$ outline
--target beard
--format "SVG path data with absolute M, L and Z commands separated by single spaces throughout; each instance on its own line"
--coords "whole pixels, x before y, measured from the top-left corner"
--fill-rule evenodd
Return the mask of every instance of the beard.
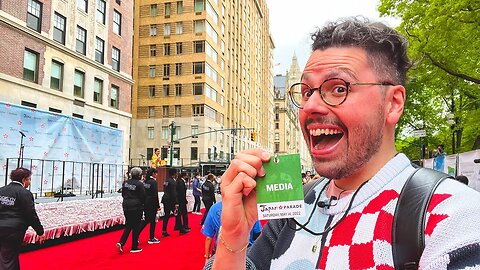
M 366 123 L 349 129 L 346 135 L 346 149 L 341 151 L 340 155 L 333 160 L 325 160 L 312 156 L 312 160 L 316 171 L 322 176 L 332 179 L 341 179 L 350 176 L 367 163 L 379 150 L 382 144 L 383 136 L 382 128 L 384 124 L 384 109 L 382 105 L 377 111 L 374 118 L 372 118 Z

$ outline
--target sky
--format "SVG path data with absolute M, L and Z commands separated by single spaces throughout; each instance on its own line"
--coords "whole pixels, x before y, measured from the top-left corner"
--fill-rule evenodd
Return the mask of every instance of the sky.
M 267 4 L 269 9 L 270 27 L 270 31 L 275 45 L 274 54 L 274 74 L 285 74 L 289 67 L 294 53 L 296 54 L 300 68 L 302 71 L 311 51 L 311 43 L 310 34 L 314 32 L 317 27 L 321 27 L 327 22 L 341 18 L 361 15 L 370 19 L 383 22 L 390 26 L 394 27 L 400 24 L 400 20 L 389 17 L 381 17 L 377 9 L 381 0 L 297 0 L 293 1 L 289 0 L 267 0 Z

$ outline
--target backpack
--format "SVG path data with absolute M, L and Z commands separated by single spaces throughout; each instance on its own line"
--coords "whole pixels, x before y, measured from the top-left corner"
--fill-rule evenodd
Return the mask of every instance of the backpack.
M 394 265 L 395 269 L 402 269 L 407 270 L 414 269 L 418 269 L 420 259 L 425 247 L 424 238 L 424 231 L 427 211 L 431 198 L 439 184 L 444 180 L 452 177 L 444 173 L 430 169 L 418 167 L 417 165 L 412 164 L 416 169 L 414 173 L 410 175 L 400 193 L 394 215 L 392 229 L 392 246 Z M 319 180 L 307 183 L 304 187 L 305 194 L 309 193 L 314 187 L 323 181 Z

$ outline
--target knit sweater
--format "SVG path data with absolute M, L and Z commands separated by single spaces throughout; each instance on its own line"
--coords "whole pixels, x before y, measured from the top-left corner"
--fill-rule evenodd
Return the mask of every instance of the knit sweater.
M 338 203 L 328 208 L 320 208 L 316 206 L 317 196 L 321 200 L 327 199 L 324 191 L 319 194 L 328 181 L 323 181 L 307 194 L 305 198 L 306 206 L 305 217 L 295 219 L 313 232 L 321 232 L 333 225 L 342 217 L 352 200 L 352 205 L 346 217 L 334 229 L 323 235 L 315 236 L 300 228 L 292 222 L 281 220 L 271 220 L 265 226 L 260 236 L 247 254 L 247 269 L 394 269 L 392 249 L 392 230 L 393 216 L 399 195 L 407 179 L 415 171 L 406 155 L 398 154 L 361 188 L 353 199 L 354 193 L 340 199 Z M 432 198 L 427 211 L 425 234 L 425 249 L 420 261 L 420 269 L 480 269 L 480 193 L 457 181 L 447 179 L 440 184 Z M 313 215 L 310 221 L 306 224 L 312 210 Z

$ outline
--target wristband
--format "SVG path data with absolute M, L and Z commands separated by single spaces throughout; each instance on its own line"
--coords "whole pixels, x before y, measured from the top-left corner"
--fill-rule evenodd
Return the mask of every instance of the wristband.
M 234 250 L 226 243 L 221 234 L 221 231 L 222 227 L 220 226 L 219 232 L 219 236 L 217 237 L 221 240 L 220 241 L 225 248 L 226 249 L 230 252 L 235 254 L 238 253 L 243 252 L 248 246 L 248 241 L 247 243 L 244 247 L 239 250 L 236 251 Z

